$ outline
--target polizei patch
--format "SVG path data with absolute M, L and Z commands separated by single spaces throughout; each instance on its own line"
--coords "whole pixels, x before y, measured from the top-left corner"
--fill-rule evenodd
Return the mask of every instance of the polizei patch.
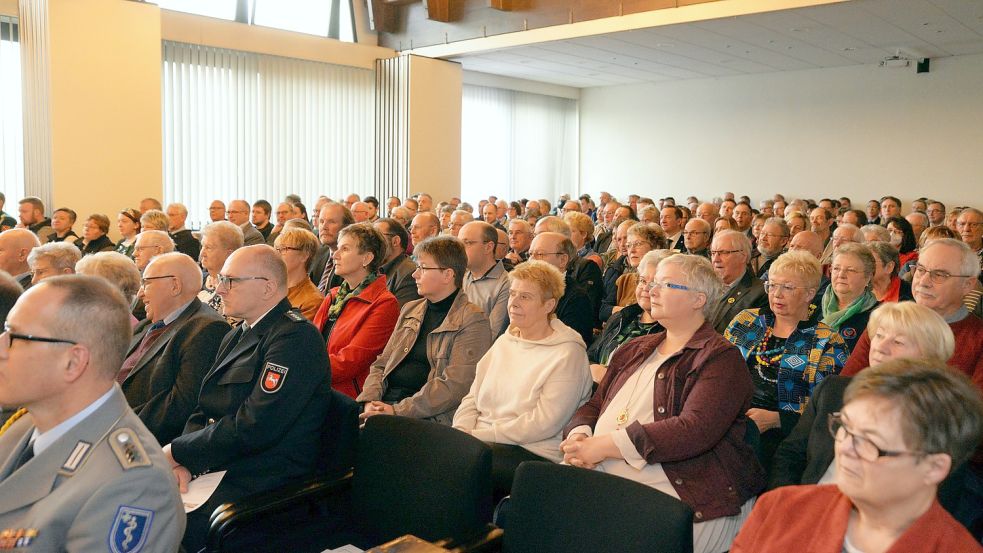
M 275 393 L 280 390 L 284 382 L 288 372 L 288 368 L 268 362 L 265 367 L 261 379 L 261 387 L 264 392 L 269 393 Z

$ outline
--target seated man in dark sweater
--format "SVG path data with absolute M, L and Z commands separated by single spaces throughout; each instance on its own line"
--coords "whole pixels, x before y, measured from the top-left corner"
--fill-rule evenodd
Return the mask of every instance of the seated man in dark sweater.
M 534 239 L 530 248 L 530 258 L 544 261 L 558 268 L 565 276 L 565 292 L 558 302 L 555 313 L 558 319 L 578 333 L 584 341 L 585 346 L 589 347 L 593 338 L 593 330 L 596 314 L 587 291 L 581 286 L 567 270 L 573 260 L 578 259 L 576 249 L 570 239 L 557 232 L 540 232 Z
M 492 345 L 492 335 L 488 319 L 481 308 L 471 303 L 461 289 L 468 261 L 464 245 L 452 236 L 437 236 L 423 241 L 415 246 L 416 269 L 412 275 L 421 298 L 405 304 L 392 334 L 383 352 L 372 365 L 357 401 L 364 404 L 363 419 L 380 413 L 427 419 L 449 425 L 461 400 L 469 391 L 475 376 L 476 363 Z

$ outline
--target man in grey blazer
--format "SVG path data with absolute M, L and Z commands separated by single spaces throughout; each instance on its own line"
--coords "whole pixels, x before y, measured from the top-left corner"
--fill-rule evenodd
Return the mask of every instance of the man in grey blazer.
M 375 222 L 374 226 L 386 237 L 389 247 L 389 252 L 384 264 L 380 268 L 380 272 L 386 276 L 387 288 L 396 298 L 401 309 L 406 303 L 420 298 L 415 281 L 412 276 L 416 268 L 416 264 L 404 253 L 410 236 L 407 231 L 397 220 L 390 218 L 382 218 Z
M 7 328 L 0 336 L 0 404 L 21 406 L 27 409 L 0 437 L 0 548 L 21 551 L 61 551 L 176 552 L 185 526 L 185 516 L 170 467 L 154 438 L 127 404 L 114 379 L 131 337 L 128 306 L 120 293 L 111 284 L 97 277 L 73 275 L 48 278 L 21 296 L 7 318 Z
M 202 279 L 201 269 L 193 259 L 181 253 L 173 252 L 154 257 L 145 269 L 139 295 L 146 307 L 147 317 L 136 329 L 117 379 L 130 405 L 160 443 L 167 444 L 181 433 L 196 405 L 202 381 L 230 327 L 220 314 L 196 298 Z

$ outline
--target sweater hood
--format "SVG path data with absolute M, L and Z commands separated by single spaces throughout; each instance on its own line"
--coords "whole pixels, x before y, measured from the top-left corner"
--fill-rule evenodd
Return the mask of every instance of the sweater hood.
M 518 329 L 510 326 L 508 330 L 503 336 L 521 346 L 527 347 L 550 346 L 557 346 L 569 343 L 576 344 L 582 349 L 586 349 L 586 345 L 580 335 L 575 331 L 555 317 L 550 320 L 550 325 L 553 331 L 552 335 L 540 340 L 528 340 L 518 336 Z

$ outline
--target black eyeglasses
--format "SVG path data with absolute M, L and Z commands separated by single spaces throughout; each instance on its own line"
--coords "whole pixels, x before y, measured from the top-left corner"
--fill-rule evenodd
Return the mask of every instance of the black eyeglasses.
M 230 277 L 226 275 L 219 274 L 217 277 L 217 287 L 224 287 L 231 291 L 235 283 L 253 280 L 260 280 L 269 281 L 267 277 L 256 276 L 244 277 Z
M 450 268 L 446 267 L 437 266 L 435 267 L 426 267 L 422 265 L 415 263 L 415 268 L 414 272 L 417 270 L 421 271 L 434 270 L 447 270 Z
M 78 342 L 65 339 L 61 339 L 48 337 L 43 337 L 25 334 L 14 333 L 7 324 L 4 324 L 3 331 L 0 335 L 0 342 L 5 348 L 10 348 L 14 340 L 20 340 L 32 342 L 36 342 L 56 344 L 78 345 Z
M 176 278 L 176 275 L 161 275 L 163 276 L 145 277 L 141 278 L 141 287 L 146 287 L 150 281 L 167 278 Z
M 840 442 L 846 441 L 847 437 L 851 438 L 851 444 L 855 453 L 862 459 L 869 462 L 874 462 L 883 457 L 920 456 L 925 454 L 921 452 L 903 451 L 894 451 L 884 450 L 880 448 L 868 439 L 849 430 L 845 425 L 840 412 L 836 412 L 828 414 L 828 428 L 831 435 L 835 441 Z

